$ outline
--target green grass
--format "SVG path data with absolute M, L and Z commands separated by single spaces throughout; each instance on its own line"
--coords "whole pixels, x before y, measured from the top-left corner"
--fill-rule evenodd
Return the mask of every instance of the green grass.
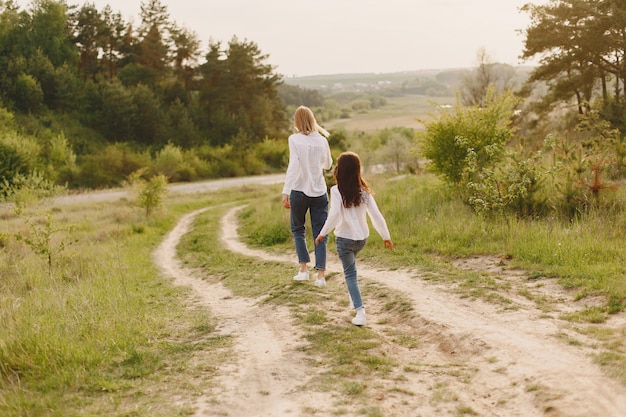
M 403 296 L 373 282 L 363 286 L 363 294 L 378 307 L 382 332 L 360 329 L 333 321 L 339 308 L 346 309 L 345 289 L 320 290 L 283 279 L 291 274 L 294 266 L 239 256 L 217 245 L 220 216 L 234 204 L 249 204 L 241 213 L 241 233 L 249 244 L 280 253 L 293 250 L 288 233 L 289 212 L 280 205 L 280 186 L 257 186 L 200 195 L 166 196 L 163 210 L 149 218 L 131 201 L 52 208 L 52 224 L 62 231 L 54 235 L 49 247 L 56 249 L 51 277 L 44 258 L 15 236 L 34 233 L 9 207 L 0 208 L 0 325 L 0 415 L 13 416 L 161 416 L 184 415 L 191 411 L 184 404 L 209 386 L 218 364 L 231 354 L 232 340 L 215 333 L 216 319 L 204 310 L 189 305 L 187 290 L 173 286 L 154 266 L 151 254 L 180 216 L 197 208 L 213 206 L 195 220 L 194 230 L 183 237 L 178 251 L 184 262 L 225 283 L 237 296 L 258 298 L 290 308 L 307 341 L 303 348 L 324 371 L 316 383 L 319 390 L 333 390 L 362 407 L 366 414 L 377 415 L 376 403 L 366 400 L 374 388 L 368 381 L 422 370 L 397 363 L 386 352 L 386 347 L 409 348 L 420 346 L 420 338 L 401 329 L 412 317 L 412 306 Z M 575 222 L 563 223 L 554 220 L 480 219 L 449 195 L 432 176 L 390 180 L 383 177 L 368 178 L 390 227 L 395 251 L 382 251 L 382 242 L 374 230 L 359 260 L 390 268 L 408 267 L 420 270 L 424 278 L 453 282 L 465 294 L 507 306 L 511 301 L 498 295 L 510 288 L 483 274 L 452 269 L 449 259 L 477 254 L 503 255 L 527 271 L 534 282 L 553 276 L 580 299 L 594 295 L 605 296 L 605 306 L 589 307 L 564 318 L 574 325 L 603 322 L 610 314 L 623 310 L 626 299 L 624 216 L 591 215 Z M 616 340 L 624 335 L 585 330 L 601 342 L 602 351 L 596 355 L 597 362 L 618 377 L 626 374 L 624 349 Z M 24 213 L 36 227 L 45 225 L 46 206 L 37 206 Z M 197 367 L 193 358 L 210 351 L 212 360 Z M 432 400 L 446 402 L 445 388 L 435 388 Z M 472 415 L 472 410 L 459 404 L 459 415 Z M 443 374 L 454 375 L 454 365 L 441 370 Z M 335 409 L 337 416 L 348 412 L 345 405 Z M 462 372 L 457 379 L 471 378 L 471 372 Z M 173 395 L 182 399 L 172 403 Z
M 437 273 L 438 279 L 447 279 L 459 282 L 476 295 L 490 297 L 505 284 L 497 283 L 490 277 L 473 272 L 453 271 L 446 268 L 446 260 L 466 256 L 491 254 L 510 258 L 513 265 L 528 270 L 535 281 L 547 277 L 557 277 L 562 287 L 574 289 L 583 296 L 601 295 L 606 298 L 606 311 L 614 312 L 621 311 L 626 305 L 626 248 L 622 243 L 626 236 L 623 215 L 592 214 L 583 219 L 567 222 L 559 222 L 552 219 L 529 220 L 505 218 L 484 219 L 479 217 L 445 190 L 436 178 L 429 176 L 413 176 L 391 181 L 381 177 L 372 177 L 370 181 L 378 204 L 387 220 L 394 243 L 394 252 L 379 250 L 383 243 L 372 227 L 367 246 L 359 256 L 363 261 L 393 267 L 413 267 Z M 288 229 L 289 214 L 277 211 L 277 196 L 271 196 L 264 200 L 246 208 L 241 220 L 245 228 L 256 236 L 248 242 L 257 245 L 263 238 L 265 220 L 272 218 L 268 233 L 272 233 L 282 223 L 282 229 Z M 291 249 L 290 240 L 281 241 L 272 246 L 277 252 Z M 331 233 L 330 247 L 332 251 L 334 240 Z M 500 299 L 505 304 L 510 301 Z
M 172 286 L 168 279 L 163 278 L 153 263 L 151 253 L 180 215 L 194 208 L 212 203 L 208 201 L 183 199 L 184 203 L 171 204 L 158 217 L 148 218 L 130 201 L 76 207 L 48 208 L 40 206 L 29 209 L 19 218 L 11 208 L 3 208 L 1 230 L 4 234 L 0 256 L 0 402 L 0 414 L 8 416 L 126 415 L 172 416 L 181 413 L 181 406 L 167 400 L 173 395 L 190 396 L 189 389 L 175 388 L 200 383 L 203 371 L 190 366 L 190 361 L 195 353 L 205 350 L 215 351 L 215 364 L 228 353 L 229 339 L 212 335 L 216 320 L 205 311 L 187 306 L 185 290 Z M 35 231 L 25 225 L 25 217 L 35 225 L 44 225 L 47 212 L 53 213 L 53 226 L 66 232 L 53 234 L 48 246 L 56 250 L 66 243 L 74 243 L 56 252 L 52 276 L 48 273 L 47 260 L 15 237 L 32 235 Z M 152 401 L 164 404 L 156 411 L 150 409 Z M 157 389 L 165 385 L 173 387 L 173 393 Z
M 536 219 L 528 220 L 498 217 L 490 219 L 481 218 L 447 192 L 435 177 L 426 176 L 389 180 L 383 177 L 367 178 L 375 192 L 377 202 L 387 220 L 394 243 L 394 252 L 380 250 L 382 241 L 372 227 L 368 244 L 359 256 L 360 260 L 380 267 L 397 268 L 405 267 L 417 269 L 424 279 L 452 282 L 463 296 L 482 299 L 501 306 L 505 309 L 514 309 L 517 305 L 506 295 L 511 289 L 511 282 L 494 280 L 491 275 L 473 271 L 460 271 L 450 267 L 449 261 L 455 258 L 476 255 L 495 255 L 510 259 L 511 265 L 528 271 L 528 282 L 539 283 L 542 279 L 555 278 L 562 287 L 571 291 L 570 302 L 583 301 L 590 296 L 601 296 L 605 305 L 582 308 L 572 313 L 564 314 L 558 318 L 575 323 L 603 323 L 613 314 L 624 310 L 626 302 L 626 247 L 622 243 L 626 237 L 625 218 L 621 213 L 592 213 L 578 220 L 560 222 L 554 219 Z M 289 219 L 286 213 L 277 211 L 277 198 L 273 194 L 265 201 L 258 201 L 247 208 L 241 218 L 243 235 L 255 230 L 255 239 L 248 239 L 249 244 L 258 244 L 262 239 L 264 219 L 272 218 L 271 230 L 277 229 L 282 221 L 283 229 L 288 229 Z M 607 347 L 607 353 L 598 360 L 611 375 L 626 374 L 625 354 L 623 346 L 614 342 Z M 274 245 L 263 249 L 281 252 L 293 250 L 290 241 L 277 241 Z M 534 300 L 541 311 L 551 311 L 550 301 L 538 295 Z M 329 244 L 330 250 L 334 250 L 334 239 L 331 233 Z M 524 283 L 520 282 L 519 289 L 524 296 Z M 308 234 L 309 243 L 312 248 L 312 236 Z M 395 340 L 402 343 L 402 337 Z
M 355 113 L 348 119 L 336 119 L 322 124 L 331 131 L 340 128 L 348 131 L 367 132 L 374 132 L 386 128 L 398 126 L 419 130 L 423 130 L 422 120 L 428 119 L 430 114 L 437 114 L 437 106 L 444 104 L 452 105 L 455 101 L 455 97 L 431 97 L 415 95 L 405 95 L 407 96 L 389 97 L 385 106 L 362 113 Z

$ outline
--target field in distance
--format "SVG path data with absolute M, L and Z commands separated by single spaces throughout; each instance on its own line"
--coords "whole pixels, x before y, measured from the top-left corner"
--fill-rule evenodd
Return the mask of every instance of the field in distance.
M 405 95 L 407 96 L 387 97 L 387 104 L 379 108 L 369 110 L 368 112 L 358 113 L 353 113 L 350 119 L 336 119 L 322 123 L 327 129 L 331 130 L 341 128 L 350 131 L 357 131 L 370 132 L 393 127 L 406 127 L 418 130 L 422 130 L 424 127 L 420 120 L 427 120 L 439 114 L 440 106 L 450 106 L 454 105 L 455 97 L 433 97 L 413 95 Z

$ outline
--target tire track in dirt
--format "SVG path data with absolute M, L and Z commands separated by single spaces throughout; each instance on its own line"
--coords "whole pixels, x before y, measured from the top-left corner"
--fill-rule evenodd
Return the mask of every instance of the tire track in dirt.
M 363 283 L 370 281 L 381 283 L 408 296 L 413 303 L 414 311 L 428 322 L 436 324 L 450 336 L 466 345 L 463 357 L 458 357 L 477 370 L 464 390 L 473 408 L 481 415 L 507 417 L 511 416 L 624 417 L 626 413 L 626 387 L 605 375 L 579 347 L 567 345 L 555 337 L 559 329 L 557 321 L 553 319 L 540 319 L 540 311 L 522 307 L 515 311 L 502 311 L 499 307 L 477 300 L 467 301 L 423 281 L 415 271 L 401 270 L 391 271 L 372 268 L 360 263 L 359 276 Z M 236 215 L 241 206 L 228 211 L 222 220 L 222 238 L 227 248 L 238 253 L 267 260 L 293 263 L 293 256 L 282 256 L 247 247 L 238 239 Z M 340 262 L 329 255 L 328 270 L 341 272 Z M 370 317 L 370 326 L 376 331 L 375 317 Z M 406 357 L 400 361 L 410 362 L 416 358 Z M 507 398 L 505 402 L 498 402 L 496 398 Z
M 298 384 L 305 383 L 314 374 L 306 365 L 304 354 L 296 350 L 300 342 L 298 329 L 292 325 L 289 310 L 278 306 L 265 306 L 252 299 L 235 297 L 220 283 L 194 277 L 193 271 L 183 268 L 176 255 L 176 248 L 181 238 L 189 229 L 195 217 L 210 208 L 205 208 L 190 213 L 182 217 L 154 252 L 154 260 L 165 274 L 173 278 L 176 285 L 190 287 L 197 302 L 209 308 L 218 319 L 218 332 L 235 338 L 235 353 L 233 361 L 221 365 L 214 390 L 199 397 L 195 402 L 195 416 L 207 416 L 276 417 L 297 415 L 302 405 L 311 401 L 322 400 L 317 394 L 306 393 L 298 389 Z

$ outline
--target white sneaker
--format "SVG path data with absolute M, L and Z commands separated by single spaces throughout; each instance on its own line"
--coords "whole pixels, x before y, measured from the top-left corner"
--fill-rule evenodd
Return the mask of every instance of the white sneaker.
M 309 273 L 308 271 L 299 272 L 299 273 L 293 277 L 293 280 L 298 281 L 308 281 L 309 279 Z
M 364 326 L 366 323 L 366 318 L 365 309 L 366 308 L 362 307 L 356 310 L 356 315 L 352 320 L 352 324 L 358 326 Z
M 324 277 L 320 278 L 319 278 L 315 281 L 314 285 L 318 287 L 324 287 L 326 285 L 326 281 Z

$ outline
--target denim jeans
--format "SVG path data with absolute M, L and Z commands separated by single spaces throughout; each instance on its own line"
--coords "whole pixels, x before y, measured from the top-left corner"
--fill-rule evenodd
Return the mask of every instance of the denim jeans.
M 345 279 L 355 310 L 363 306 L 361 295 L 357 280 L 356 256 L 365 246 L 367 239 L 361 240 L 354 240 L 338 237 L 336 239 L 337 253 L 342 263 L 344 271 Z
M 290 216 L 291 230 L 299 263 L 306 263 L 310 262 L 310 257 L 307 245 L 305 233 L 306 229 L 305 225 L 306 213 L 310 210 L 310 215 L 313 238 L 317 237 L 323 226 L 328 216 L 328 196 L 325 194 L 319 197 L 309 197 L 302 192 L 292 190 L 290 194 Z M 315 258 L 315 270 L 326 270 L 326 255 L 327 237 L 314 248 Z

